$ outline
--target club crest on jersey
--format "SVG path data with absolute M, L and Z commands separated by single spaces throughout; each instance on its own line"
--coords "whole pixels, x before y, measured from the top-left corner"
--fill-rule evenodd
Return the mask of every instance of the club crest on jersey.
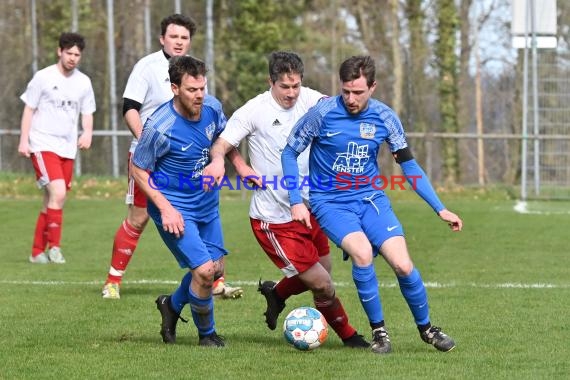
M 376 131 L 376 127 L 374 124 L 364 123 L 360 123 L 360 135 L 362 138 L 369 139 L 373 139 Z
M 211 141 L 213 138 L 216 127 L 214 123 L 210 123 L 205 129 L 205 132 L 208 139 Z

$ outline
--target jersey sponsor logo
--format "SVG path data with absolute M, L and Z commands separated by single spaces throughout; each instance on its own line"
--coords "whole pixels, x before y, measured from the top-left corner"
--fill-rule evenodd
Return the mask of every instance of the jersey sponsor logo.
M 276 120 L 272 123 L 272 126 L 280 126 L 282 125 L 280 121 L 278 119 L 274 119 Z
M 209 148 L 204 148 L 201 153 L 201 157 L 196 163 L 191 178 L 194 179 L 201 177 L 204 167 L 208 164 L 209 160 Z
M 376 131 L 376 127 L 374 124 L 364 123 L 360 123 L 360 135 L 362 138 L 369 139 L 373 139 Z
M 205 132 L 207 137 L 210 141 L 212 141 L 216 127 L 214 122 L 212 122 L 205 128 Z
M 339 131 L 336 131 L 338 132 L 327 132 L 326 135 L 328 137 L 332 137 L 337 135 L 343 132 Z
M 53 102 L 54 106 L 67 112 L 75 112 L 79 107 L 79 103 L 72 100 L 60 99 L 54 99 Z
M 393 226 L 391 226 L 386 228 L 388 232 L 390 232 L 397 228 L 399 226 L 397 225 Z
M 183 146 L 182 145 L 181 150 L 184 152 L 190 148 L 194 143 L 195 142 L 191 142 L 191 143 L 185 146 Z
M 368 148 L 368 144 L 360 145 L 354 142 L 349 142 L 347 148 L 346 152 L 339 153 L 331 169 L 338 172 L 343 172 L 351 174 L 360 174 L 364 172 L 364 165 L 369 161 Z

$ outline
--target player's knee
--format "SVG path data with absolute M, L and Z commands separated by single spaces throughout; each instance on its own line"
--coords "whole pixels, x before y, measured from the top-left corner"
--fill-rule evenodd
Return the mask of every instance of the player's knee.
M 319 258 L 319 262 L 329 274 L 332 273 L 332 264 L 331 260 L 330 255 L 326 255 Z
M 404 277 L 410 275 L 414 267 L 412 262 L 410 261 L 406 261 L 408 262 L 396 263 L 393 268 L 393 269 L 395 273 L 398 277 Z
M 360 267 L 370 266 L 373 262 L 373 255 L 371 250 L 369 251 L 359 251 L 349 254 L 352 259 L 353 263 Z
M 139 231 L 142 231 L 146 227 L 148 220 L 149 219 L 143 220 L 145 221 L 138 220 L 134 219 L 136 220 L 129 220 L 129 224 Z
M 148 222 L 149 218 L 148 214 L 146 209 L 137 208 L 133 207 L 128 214 L 127 219 L 130 225 L 139 230 L 143 230 L 146 226 Z
M 215 269 L 213 264 L 207 265 L 209 264 L 204 264 L 193 271 L 193 280 L 197 281 L 200 287 L 205 288 L 211 288 L 214 281 Z
M 358 266 L 367 266 L 373 263 L 373 251 L 372 247 L 368 241 L 363 244 L 353 244 L 347 247 L 343 247 L 344 252 L 349 255 L 353 262 Z
M 55 208 L 59 209 L 63 208 L 64 205 L 66 200 L 66 189 L 64 188 L 52 187 L 48 192 L 48 204 L 51 208 Z
M 314 282 L 313 280 L 309 286 L 315 297 L 324 298 L 329 298 L 333 296 L 335 292 L 333 283 L 330 277 L 326 271 L 325 273 L 327 274 L 316 278 Z
M 59 197 L 54 197 L 50 199 L 48 203 L 48 207 L 54 209 L 63 209 L 66 199 L 65 195 L 63 195 Z

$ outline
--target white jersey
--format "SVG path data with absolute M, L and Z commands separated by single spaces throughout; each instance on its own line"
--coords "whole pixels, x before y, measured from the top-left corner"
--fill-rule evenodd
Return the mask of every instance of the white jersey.
M 30 152 L 50 151 L 64 158 L 75 159 L 77 151 L 78 129 L 79 114 L 86 115 L 94 113 L 96 109 L 94 94 L 90 78 L 75 68 L 69 77 L 64 75 L 59 71 L 56 63 L 36 72 L 20 99 L 28 106 L 34 110 L 32 117 L 29 136 Z
M 139 112 L 143 126 L 150 115 L 162 104 L 170 100 L 173 96 L 168 70 L 169 66 L 169 61 L 162 50 L 150 54 L 140 59 L 135 65 L 128 79 L 125 90 L 123 94 L 123 98 L 131 99 L 142 104 L 141 108 Z M 133 153 L 137 143 L 137 139 L 134 138 L 129 151 Z
M 268 183 L 264 189 L 255 190 L 251 201 L 249 214 L 251 218 L 277 224 L 291 222 L 290 206 L 286 186 L 283 180 L 283 173 L 281 163 L 281 153 L 286 145 L 287 137 L 298 119 L 302 116 L 325 95 L 306 87 L 302 87 L 295 106 L 289 109 L 284 109 L 274 99 L 269 90 L 253 98 L 235 112 L 229 120 L 221 137 L 232 145 L 237 147 L 242 139 L 247 137 L 250 160 L 250 164 L 257 174 Z M 308 164 L 309 148 L 298 157 L 299 172 L 301 177 L 308 176 Z M 308 186 L 304 186 L 303 198 L 308 199 Z

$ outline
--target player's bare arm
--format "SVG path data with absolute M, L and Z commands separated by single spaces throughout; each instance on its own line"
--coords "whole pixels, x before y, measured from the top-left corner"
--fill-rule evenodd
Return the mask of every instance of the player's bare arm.
M 204 168 L 203 172 L 203 176 L 208 176 L 213 177 L 216 184 L 220 183 L 225 173 L 224 158 L 229 151 L 233 149 L 232 145 L 222 138 L 218 137 L 210 149 L 210 163 Z
M 438 213 L 438 214 L 440 218 L 444 221 L 448 223 L 448 224 L 452 230 L 453 231 L 457 231 L 457 232 L 462 230 L 463 223 L 459 216 L 450 211 L 446 209 L 442 210 Z
M 222 180 L 225 173 L 224 158 L 226 155 L 236 170 L 237 174 L 242 178 L 248 178 L 248 181 L 254 185 L 261 187 L 262 183 L 261 179 L 257 174 L 245 161 L 238 150 L 232 145 L 221 137 L 219 137 L 210 150 L 210 156 L 211 160 L 210 164 L 205 167 L 203 173 L 204 176 L 210 176 L 214 178 L 215 183 L 219 184 Z
M 89 149 L 91 145 L 92 141 L 93 125 L 93 114 L 87 114 L 82 116 L 82 120 L 81 124 L 83 130 L 81 135 L 78 139 L 78 148 L 84 150 Z
M 310 220 L 310 213 L 304 203 L 301 203 L 291 206 L 291 211 L 292 221 L 296 221 L 301 223 L 310 229 L 312 229 L 312 226 Z
M 127 111 L 124 115 L 124 119 L 129 129 L 135 138 L 139 139 L 142 132 L 143 127 L 139 112 L 133 108 Z
M 176 210 L 160 191 L 152 188 L 149 183 L 150 176 L 146 171 L 133 164 L 132 169 L 133 176 L 137 184 L 142 190 L 151 202 L 153 202 L 160 211 L 163 230 L 173 234 L 178 238 L 184 233 L 184 221 L 181 214 Z
M 259 187 L 260 188 L 264 185 L 261 176 L 257 173 L 246 163 L 238 149 L 234 147 L 231 148 L 227 155 L 230 161 L 236 170 L 237 174 L 242 178 L 247 180 L 250 185 Z
M 31 127 L 32 116 L 34 111 L 35 110 L 26 105 L 23 111 L 21 121 L 21 132 L 18 150 L 19 154 L 26 157 L 30 157 L 31 151 L 30 153 L 29 140 L 29 134 Z

